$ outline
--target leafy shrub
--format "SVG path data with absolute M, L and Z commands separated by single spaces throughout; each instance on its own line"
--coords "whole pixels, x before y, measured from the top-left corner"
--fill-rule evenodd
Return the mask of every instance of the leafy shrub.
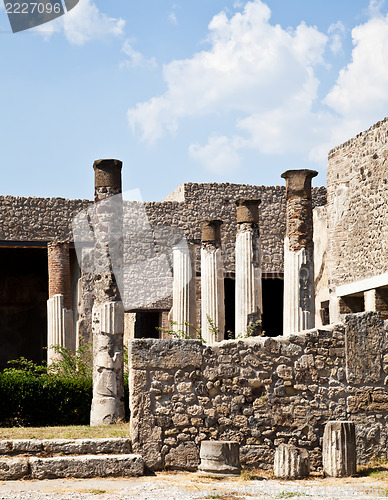
M 0 426 L 47 426 L 70 425 L 88 425 L 90 420 L 90 410 L 92 399 L 92 383 L 91 346 L 80 347 L 75 354 L 60 346 L 53 346 L 61 357 L 48 367 L 44 364 L 38 366 L 28 359 L 21 358 L 7 362 L 9 367 L 0 372 Z M 125 409 L 127 419 L 129 414 L 128 374 L 125 374 Z

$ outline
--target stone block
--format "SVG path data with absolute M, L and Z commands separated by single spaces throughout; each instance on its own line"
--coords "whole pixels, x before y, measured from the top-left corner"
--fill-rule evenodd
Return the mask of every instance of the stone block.
M 173 369 L 177 370 L 183 367 L 201 368 L 202 362 L 202 343 L 198 340 L 174 339 L 138 339 L 129 341 L 128 352 L 128 360 L 130 369 Z
M 140 476 L 144 474 L 144 465 L 142 457 L 139 455 L 126 454 L 128 455 L 88 455 L 78 456 L 41 458 L 33 457 L 29 459 L 31 470 L 31 478 L 40 480 L 45 479 L 67 478 L 116 477 Z
M 357 313 L 345 316 L 345 330 L 346 334 L 345 339 L 346 373 L 348 383 L 352 383 L 358 385 L 364 385 L 370 383 L 379 383 L 382 377 L 381 362 L 381 358 L 383 334 L 383 323 L 378 313 L 372 312 Z
M 14 458 L 2 457 L 0 460 L 0 480 L 17 480 L 28 476 L 30 472 L 28 460 L 24 458 Z
M 201 441 L 200 456 L 201 462 L 199 466 L 199 471 L 205 473 L 228 474 L 239 474 L 241 467 L 239 457 L 239 444 L 234 441 Z
M 310 468 L 308 450 L 287 444 L 280 444 L 275 451 L 274 464 L 274 473 L 275 477 L 285 479 L 294 479 L 306 477 L 309 475 Z
M 4 440 L 0 441 L 0 455 L 7 455 L 11 454 L 13 455 L 22 454 L 41 453 L 43 450 L 42 441 L 35 439 L 25 439 L 27 440 L 19 439 L 13 440 Z
M 322 455 L 324 475 L 332 477 L 347 477 L 356 474 L 356 449 L 355 426 L 354 422 L 348 421 L 331 421 L 326 424 L 324 432 Z
M 93 454 L 131 454 L 131 440 L 128 438 L 99 438 L 97 439 L 84 439 L 68 440 L 64 439 L 50 440 L 43 440 L 42 445 L 44 453 L 51 454 L 74 455 Z

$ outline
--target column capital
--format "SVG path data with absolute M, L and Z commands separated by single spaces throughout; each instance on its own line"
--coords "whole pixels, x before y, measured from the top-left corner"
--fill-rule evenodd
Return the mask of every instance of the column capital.
M 299 170 L 287 170 L 280 176 L 286 180 L 286 199 L 297 198 L 311 199 L 311 180 L 319 174 L 316 170 L 301 169 Z
M 201 226 L 201 239 L 202 243 L 208 242 L 211 243 L 221 243 L 221 226 L 224 222 L 221 220 L 200 220 Z
M 259 223 L 259 210 L 258 208 L 261 203 L 260 199 L 243 198 L 235 199 L 235 203 L 237 207 L 237 224 L 244 223 Z
M 94 161 L 93 168 L 95 172 L 95 188 L 104 187 L 119 188 L 120 190 L 122 186 L 121 179 L 122 161 L 115 159 L 102 159 Z

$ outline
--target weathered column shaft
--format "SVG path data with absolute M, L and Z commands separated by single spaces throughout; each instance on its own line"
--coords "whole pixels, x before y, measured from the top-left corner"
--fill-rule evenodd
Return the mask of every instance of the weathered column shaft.
M 208 343 L 224 340 L 225 320 L 224 285 L 224 278 L 223 263 L 221 245 L 221 236 L 220 227 L 223 221 L 215 220 L 210 220 L 206 221 L 202 221 L 201 230 L 201 331 L 203 339 Z
M 173 308 L 172 313 L 173 329 L 176 333 L 185 337 L 196 338 L 196 293 L 195 278 L 196 274 L 195 267 L 195 249 L 194 245 L 183 242 L 173 247 Z
M 329 421 L 326 425 L 324 430 L 322 452 L 323 468 L 325 476 L 336 477 L 347 477 L 356 474 L 356 449 L 355 426 L 354 422 L 350 421 Z
M 284 246 L 284 335 L 290 334 L 313 328 L 315 323 L 314 266 L 313 223 L 311 188 L 311 179 L 316 176 L 317 172 L 310 170 L 291 170 L 283 173 L 282 177 L 286 179 L 286 198 L 287 202 L 286 215 L 287 224 Z
M 60 242 L 54 241 L 47 244 L 48 254 L 49 296 L 47 303 L 47 332 L 48 336 L 47 341 L 48 348 L 47 357 L 48 364 L 51 364 L 54 359 L 59 359 L 62 357 L 51 346 L 59 346 L 74 351 L 75 343 L 72 312 L 71 293 L 70 270 L 69 245 L 67 242 Z
M 237 209 L 237 231 L 235 253 L 236 299 L 235 316 L 235 337 L 243 337 L 247 335 L 256 335 L 261 333 L 262 299 L 261 272 L 261 255 L 258 222 L 259 222 L 258 207 L 261 202 L 260 200 L 244 199 L 240 199 L 236 201 Z
M 95 177 L 94 237 L 94 270 L 95 274 L 94 287 L 94 301 L 92 315 L 93 347 L 93 396 L 91 412 L 91 425 L 101 425 L 112 424 L 124 418 L 123 345 L 124 323 L 124 309 L 120 294 L 122 286 L 123 234 L 122 217 L 123 211 L 121 191 L 121 173 L 122 163 L 117 160 L 99 160 L 94 163 Z

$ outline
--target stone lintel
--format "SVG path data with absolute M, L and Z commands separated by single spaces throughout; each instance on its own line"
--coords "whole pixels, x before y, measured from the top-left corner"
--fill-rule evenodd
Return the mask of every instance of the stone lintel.
M 280 176 L 286 180 L 286 196 L 287 200 L 293 198 L 298 198 L 311 199 L 311 180 L 319 174 L 316 170 L 301 169 L 299 170 L 287 170 Z
M 234 201 L 237 207 L 237 224 L 250 223 L 257 224 L 259 221 L 259 206 L 261 203 L 261 199 L 240 198 Z
M 221 243 L 221 225 L 224 223 L 220 220 L 201 220 L 201 241 L 204 243 L 208 242 L 209 243 Z
M 122 186 L 121 179 L 122 161 L 115 159 L 101 159 L 94 162 L 93 166 L 95 173 L 95 188 L 104 187 L 119 188 L 120 190 Z

